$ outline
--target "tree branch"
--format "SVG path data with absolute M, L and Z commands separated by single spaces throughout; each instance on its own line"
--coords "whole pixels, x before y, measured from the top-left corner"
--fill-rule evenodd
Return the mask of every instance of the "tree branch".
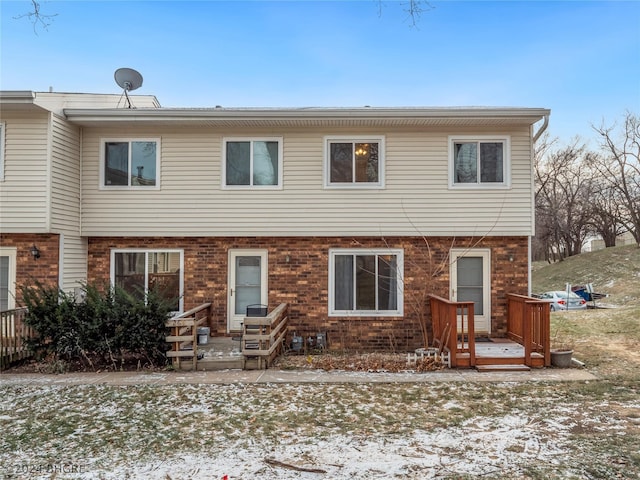
M 47 31 L 57 14 L 51 14 L 51 15 L 42 13 L 41 8 L 41 2 L 37 0 L 31 0 L 32 10 L 24 14 L 13 17 L 15 19 L 28 18 L 33 26 L 34 32 L 37 36 L 37 26 L 39 25 Z

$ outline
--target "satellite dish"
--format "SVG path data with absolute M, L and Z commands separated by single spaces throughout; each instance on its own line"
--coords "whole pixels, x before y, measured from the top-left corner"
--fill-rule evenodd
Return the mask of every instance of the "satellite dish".
M 134 69 L 126 68 L 120 68 L 115 71 L 114 77 L 117 84 L 126 91 L 130 91 L 135 90 L 141 86 L 143 82 L 143 78 L 141 74 Z
M 143 83 L 143 78 L 141 74 L 135 70 L 130 68 L 120 68 L 115 71 L 114 77 L 116 82 L 123 90 L 125 96 L 127 100 L 129 108 L 132 108 L 130 100 L 128 96 L 128 92 L 138 89 Z

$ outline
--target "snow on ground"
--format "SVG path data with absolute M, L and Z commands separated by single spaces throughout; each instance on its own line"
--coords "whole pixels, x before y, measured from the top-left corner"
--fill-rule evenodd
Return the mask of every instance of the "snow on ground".
M 640 418 L 637 397 L 623 401 L 608 398 L 591 401 L 565 387 L 547 384 L 431 384 L 390 384 L 142 385 L 120 386 L 98 385 L 0 385 L 0 478 L 25 479 L 162 479 L 266 479 L 432 479 L 470 476 L 488 478 L 522 478 L 533 469 L 541 479 L 560 468 L 567 477 L 582 478 L 581 469 L 590 462 L 606 464 L 611 452 L 599 450 L 607 437 L 638 433 L 636 418 Z M 582 430 L 599 435 L 593 445 L 579 445 Z M 619 443 L 615 450 L 625 462 Z
M 83 478 L 107 479 L 132 478 L 147 479 L 222 478 L 225 474 L 231 479 L 342 479 L 409 478 L 434 479 L 449 475 L 486 475 L 488 479 L 494 474 L 518 476 L 523 464 L 530 461 L 548 461 L 567 452 L 561 446 L 543 439 L 535 433 L 535 426 L 515 417 L 504 417 L 490 420 L 473 418 L 460 427 L 444 429 L 436 432 L 417 431 L 407 436 L 363 439 L 337 435 L 309 444 L 291 443 L 276 445 L 261 443 L 250 447 L 239 445 L 221 445 L 213 451 L 197 455 L 185 453 L 166 460 L 143 463 L 134 462 L 119 466 L 108 474 L 97 471 Z M 270 466 L 264 459 L 275 459 L 288 465 L 325 470 L 325 473 L 301 472 L 284 467 Z

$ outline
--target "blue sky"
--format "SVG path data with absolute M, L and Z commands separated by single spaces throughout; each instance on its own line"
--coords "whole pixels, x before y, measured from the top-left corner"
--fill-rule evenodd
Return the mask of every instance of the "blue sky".
M 112 78 L 117 67 L 132 67 L 144 75 L 144 84 L 136 93 L 156 95 L 163 107 L 230 107 L 379 106 L 503 106 L 551 108 L 550 133 L 565 144 L 578 134 L 585 140 L 594 137 L 591 125 L 618 123 L 627 110 L 640 115 L 640 1 L 532 1 L 431 1 L 433 9 L 423 13 L 416 29 L 410 26 L 402 2 L 369 0 L 351 1 L 192 1 L 42 1 L 42 13 L 57 14 L 48 30 L 34 29 L 27 19 L 14 18 L 30 9 L 29 0 L 0 1 L 0 89 L 104 93 L 122 93 Z

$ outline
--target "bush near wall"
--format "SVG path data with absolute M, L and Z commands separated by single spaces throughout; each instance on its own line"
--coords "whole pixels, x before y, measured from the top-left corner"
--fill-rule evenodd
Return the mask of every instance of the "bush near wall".
M 37 336 L 29 342 L 30 348 L 44 355 L 52 355 L 57 359 L 73 362 L 77 361 L 94 368 L 108 364 L 116 367 L 133 358 L 143 359 L 148 366 L 157 366 L 166 363 L 165 353 L 167 349 L 165 324 L 169 315 L 171 302 L 154 290 L 136 297 L 119 288 L 100 288 L 89 285 L 82 286 L 83 298 L 80 302 L 75 295 L 67 294 L 58 288 L 36 282 L 33 286 L 21 287 L 23 301 L 28 310 L 25 322 L 36 330 Z

